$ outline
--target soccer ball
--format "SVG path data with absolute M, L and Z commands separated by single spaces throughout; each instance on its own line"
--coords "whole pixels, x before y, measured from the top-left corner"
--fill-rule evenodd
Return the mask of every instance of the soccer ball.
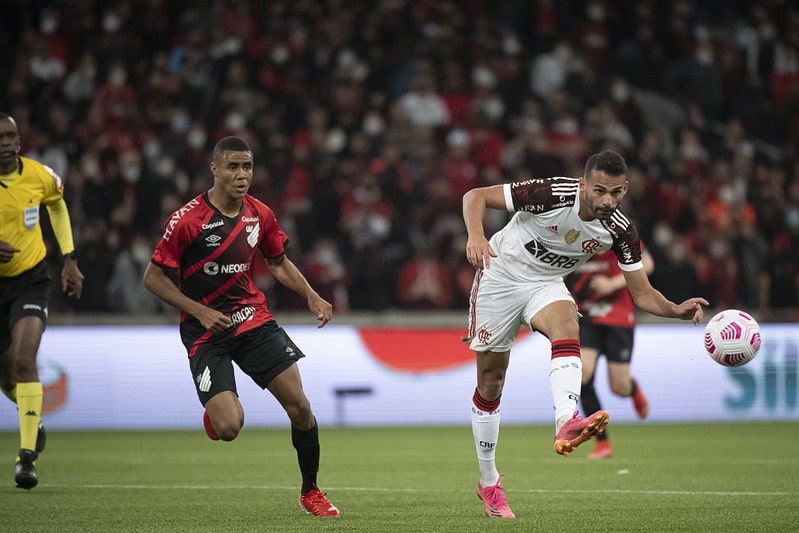
M 759 325 L 753 317 L 742 311 L 734 309 L 727 309 L 716 314 L 706 325 L 704 337 L 704 343 L 706 351 L 715 362 L 728 367 L 736 367 L 746 364 L 756 356 L 761 346 L 761 338 Z

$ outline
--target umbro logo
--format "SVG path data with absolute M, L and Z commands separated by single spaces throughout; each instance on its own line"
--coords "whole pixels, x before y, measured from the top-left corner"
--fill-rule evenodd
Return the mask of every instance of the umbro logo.
M 220 245 L 219 241 L 223 238 L 218 235 L 214 234 L 212 234 L 205 238 L 208 247 L 213 247 L 218 246 Z
M 33 410 L 28 410 L 25 414 L 25 416 L 38 416 L 38 414 Z

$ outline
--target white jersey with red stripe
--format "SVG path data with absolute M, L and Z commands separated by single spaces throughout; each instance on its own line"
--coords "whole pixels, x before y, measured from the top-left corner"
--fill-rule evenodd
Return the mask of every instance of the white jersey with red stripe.
M 546 179 L 534 179 L 504 185 L 506 210 L 516 213 L 507 224 L 490 238 L 491 247 L 500 257 L 505 274 L 519 281 L 538 282 L 562 278 L 595 255 L 609 249 L 613 250 L 623 271 L 632 271 L 642 268 L 640 242 L 636 226 L 619 207 L 608 220 L 583 221 L 579 216 L 580 202 L 578 178 L 555 177 Z

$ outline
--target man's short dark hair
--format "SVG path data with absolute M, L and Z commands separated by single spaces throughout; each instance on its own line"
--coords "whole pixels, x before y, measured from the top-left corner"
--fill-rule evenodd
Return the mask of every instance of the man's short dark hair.
M 586 163 L 583 176 L 586 180 L 590 177 L 593 170 L 605 172 L 608 176 L 626 176 L 628 172 L 628 167 L 623 157 L 615 151 L 609 150 L 604 150 L 590 156 Z
M 248 144 L 242 138 L 234 136 L 228 136 L 219 140 L 216 144 L 213 150 L 213 160 L 217 161 L 221 159 L 222 155 L 225 151 L 247 151 L 252 152 Z

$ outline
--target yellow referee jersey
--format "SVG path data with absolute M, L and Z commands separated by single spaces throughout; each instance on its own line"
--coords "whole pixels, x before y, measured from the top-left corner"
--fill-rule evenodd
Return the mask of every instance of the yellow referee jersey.
M 63 202 L 63 183 L 60 177 L 49 167 L 29 158 L 19 157 L 17 170 L 8 175 L 0 175 L 0 240 L 7 242 L 22 251 L 15 254 L 13 259 L 7 263 L 0 263 L 0 277 L 16 276 L 32 268 L 46 257 L 46 249 L 41 230 L 41 206 L 52 206 Z M 67 227 L 67 231 L 71 247 L 71 228 Z M 54 230 L 59 233 L 59 228 Z

